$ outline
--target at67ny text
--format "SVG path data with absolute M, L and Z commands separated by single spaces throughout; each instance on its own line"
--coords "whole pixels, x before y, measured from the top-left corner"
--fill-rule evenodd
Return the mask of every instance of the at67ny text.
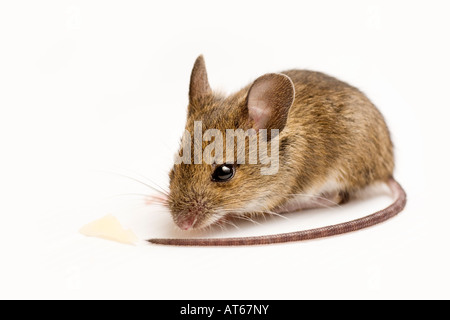
M 240 314 L 242 315 L 246 314 L 261 315 L 266 315 L 269 305 L 255 305 L 251 304 L 247 305 L 241 305 L 235 304 L 231 305 L 227 305 L 223 308 L 211 306 L 206 307 L 204 306 L 192 306 L 189 304 L 186 306 L 181 307 L 180 314 L 185 315 L 204 315 L 208 317 L 212 316 L 214 312 L 225 315 L 236 315 Z

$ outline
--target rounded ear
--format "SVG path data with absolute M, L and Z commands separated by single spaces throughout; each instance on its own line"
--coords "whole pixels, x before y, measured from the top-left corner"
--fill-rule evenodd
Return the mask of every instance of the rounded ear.
M 270 73 L 262 76 L 255 80 L 249 90 L 247 98 L 247 105 L 249 118 L 252 120 L 254 129 L 279 129 L 280 131 L 285 127 L 289 110 L 295 98 L 295 89 L 292 80 L 287 76 L 283 74 L 274 73 Z
M 189 100 L 191 103 L 205 96 L 209 95 L 212 91 L 209 85 L 206 68 L 204 59 L 202 54 L 196 60 L 193 67 L 191 74 L 190 82 L 189 95 Z

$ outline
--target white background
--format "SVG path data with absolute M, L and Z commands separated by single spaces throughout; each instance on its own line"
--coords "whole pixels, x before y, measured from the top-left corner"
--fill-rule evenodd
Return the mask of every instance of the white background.
M 3 1 L 0 5 L 0 237 L 1 254 L 0 275 L 0 298 L 140 298 L 304 299 L 327 298 L 449 298 L 449 209 L 445 201 L 448 197 L 449 129 L 449 6 L 447 1 L 166 1 L 162 2 L 138 1 Z M 264 73 L 293 68 L 306 68 L 326 72 L 361 88 L 384 113 L 396 146 L 397 163 L 396 176 L 408 192 L 408 206 L 399 216 L 381 225 L 351 234 L 308 242 L 256 247 L 222 248 L 180 248 L 141 244 L 135 247 L 79 235 L 78 228 L 111 212 L 142 238 L 185 235 L 175 229 L 166 209 L 144 205 L 141 197 L 129 193 L 147 194 L 150 189 L 121 175 L 165 185 L 168 171 L 184 125 L 189 76 L 194 60 L 200 53 L 204 54 L 212 87 L 227 92 L 240 88 Z M 269 219 L 258 225 L 243 223 L 236 229 L 193 234 L 197 236 L 239 236 L 285 232 L 339 222 L 365 215 L 386 206 L 391 200 L 386 196 L 377 196 L 339 208 L 316 210 L 288 215 L 288 219 Z

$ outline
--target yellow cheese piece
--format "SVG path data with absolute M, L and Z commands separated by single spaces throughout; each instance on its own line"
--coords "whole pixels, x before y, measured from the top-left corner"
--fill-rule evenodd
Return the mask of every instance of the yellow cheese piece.
M 112 215 L 108 215 L 100 219 L 92 222 L 88 224 L 81 228 L 79 232 L 87 236 L 93 237 L 97 237 L 118 242 L 133 245 L 139 240 L 135 234 L 130 230 L 125 230 L 117 219 Z

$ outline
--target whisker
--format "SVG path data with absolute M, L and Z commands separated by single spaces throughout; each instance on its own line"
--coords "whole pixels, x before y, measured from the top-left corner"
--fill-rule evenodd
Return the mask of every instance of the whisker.
M 168 198 L 166 196 L 162 196 L 148 195 L 147 194 L 146 199 L 149 203 L 154 202 L 164 203 L 167 204 L 168 202 Z
M 234 213 L 238 215 L 239 214 L 249 214 L 246 211 L 238 209 L 231 209 L 221 208 L 218 210 L 222 213 Z M 263 209 L 259 212 L 257 213 L 267 214 L 289 220 L 289 218 L 273 211 Z
M 169 195 L 167 191 L 163 190 L 159 190 L 159 189 L 151 185 L 133 177 L 128 176 L 120 173 L 113 173 L 115 174 L 122 177 L 132 180 L 141 184 L 147 187 L 160 194 L 167 196 Z M 159 188 L 161 188 L 160 186 Z
M 121 194 L 117 194 L 109 196 L 107 197 L 109 198 L 124 197 L 128 196 L 145 197 L 143 198 L 148 197 L 148 194 L 134 193 L 125 193 Z
M 225 226 L 217 221 L 217 222 L 214 223 L 214 225 L 219 227 L 221 230 L 222 231 L 226 230 L 225 229 Z
M 260 223 L 256 221 L 249 217 L 242 215 L 235 215 L 237 216 L 233 216 L 239 219 L 243 219 L 244 220 L 249 221 L 255 224 L 260 225 Z
M 118 194 L 113 196 L 138 196 L 146 197 L 150 196 L 148 194 L 138 193 L 126 193 L 122 194 Z
M 323 206 L 324 207 L 331 208 L 337 206 L 337 207 L 341 207 L 338 202 L 333 201 L 328 198 L 320 196 L 315 196 L 315 195 L 296 193 L 298 194 L 289 194 L 287 195 L 296 196 L 300 196 L 312 198 L 312 200 L 313 202 Z M 328 206 L 317 201 L 314 201 L 314 199 L 318 199 L 329 202 L 331 205 L 332 206 Z
M 287 220 L 291 220 L 289 218 L 285 216 L 275 212 L 271 211 L 263 211 L 263 213 L 266 213 L 270 215 L 282 218 Z
M 148 206 L 157 205 L 162 206 L 166 208 L 168 208 L 168 205 L 166 203 L 156 202 L 150 202 L 152 203 L 145 202 L 145 205 Z
M 223 222 L 232 226 L 239 230 L 240 229 L 236 224 L 232 222 L 227 220 L 223 220 Z
M 165 190 L 167 189 L 160 186 L 160 185 L 149 178 L 142 175 L 143 174 L 135 173 L 138 175 L 142 178 L 149 181 L 149 182 L 153 184 L 157 187 L 164 193 L 167 195 L 169 194 L 167 190 Z

